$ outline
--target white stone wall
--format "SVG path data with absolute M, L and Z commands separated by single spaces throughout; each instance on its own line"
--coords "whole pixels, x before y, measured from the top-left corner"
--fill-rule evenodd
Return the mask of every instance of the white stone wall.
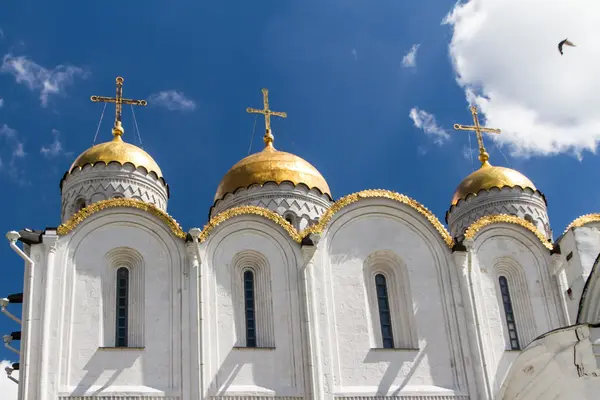
M 523 349 L 536 337 L 560 326 L 562 310 L 558 301 L 556 286 L 550 275 L 551 256 L 549 251 L 532 235 L 524 229 L 516 225 L 503 224 L 488 226 L 478 234 L 471 246 L 473 294 L 475 311 L 477 315 L 490 386 L 495 392 L 500 387 L 509 368 L 519 352 L 511 349 L 498 278 L 505 275 L 508 281 L 510 295 L 515 316 L 520 348 Z
M 476 196 L 469 196 L 464 200 L 460 200 L 458 204 L 451 207 L 447 214 L 447 220 L 451 234 L 455 237 L 462 235 L 469 226 L 483 216 L 497 214 L 505 214 L 514 215 L 530 221 L 544 234 L 549 238 L 553 236 L 550 228 L 545 201 L 539 192 L 534 192 L 528 188 L 524 190 L 518 187 L 512 188 L 505 187 L 501 189 L 495 188 L 488 191 L 482 191 Z
M 506 321 L 497 276 L 508 276 L 522 349 L 537 336 L 563 325 L 579 298 L 577 282 L 587 276 L 600 249 L 600 223 L 572 230 L 560 239 L 561 254 L 552 255 L 532 233 L 516 225 L 500 224 L 485 227 L 463 250 L 451 251 L 427 219 L 409 206 L 387 199 L 365 198 L 336 212 L 323 234 L 311 236 L 316 246 L 301 246 L 275 223 L 255 215 L 239 215 L 218 225 L 200 246 L 175 238 L 164 224 L 142 210 L 118 208 L 104 210 L 90 217 L 67 236 L 45 235 L 44 242 L 29 249 L 36 263 L 31 300 L 26 300 L 21 380 L 26 400 L 76 399 L 129 400 L 136 398 L 179 400 L 298 400 L 302 399 L 403 400 L 489 400 L 500 387 L 519 351 L 508 351 Z M 313 204 L 305 222 L 316 220 L 330 203 L 302 187 L 269 184 L 239 192 L 216 204 L 213 213 L 242 204 L 266 205 L 281 214 Z M 130 269 L 130 349 L 114 349 L 114 272 L 120 265 Z M 250 268 L 255 274 L 257 348 L 246 348 L 242 273 Z M 380 273 L 386 276 L 394 337 L 393 349 L 383 349 L 374 276 Z M 84 170 L 67 178 L 69 192 L 100 172 Z M 561 294 L 570 286 L 574 288 L 572 305 Z M 123 171 L 137 178 L 140 171 Z M 26 272 L 25 292 L 31 290 Z
M 292 399 L 305 398 L 305 372 L 307 355 L 303 311 L 303 301 L 300 294 L 298 275 L 302 257 L 298 244 L 290 240 L 289 236 L 274 223 L 258 216 L 246 215 L 228 221 L 218 226 L 202 246 L 205 278 L 204 317 L 201 328 L 204 334 L 205 352 L 205 376 L 208 397 L 218 399 L 225 394 L 234 399 L 261 399 L 265 396 L 275 396 L 279 399 Z M 238 325 L 245 322 L 243 303 L 235 301 L 236 293 L 242 290 L 240 276 L 245 268 L 257 268 L 259 263 L 263 276 L 270 276 L 270 281 L 255 285 L 257 318 L 257 334 L 260 339 L 256 348 L 245 347 L 245 330 Z
M 27 350 L 31 358 L 29 370 L 28 395 L 24 400 L 46 400 L 71 396 L 82 399 L 93 395 L 97 398 L 128 399 L 144 395 L 159 398 L 180 399 L 185 385 L 189 385 L 189 379 L 182 371 L 191 369 L 191 365 L 184 365 L 184 353 L 189 345 L 189 327 L 183 328 L 186 323 L 181 319 L 184 296 L 182 274 L 186 260 L 183 241 L 175 238 L 164 224 L 143 211 L 111 209 L 96 214 L 85 221 L 71 234 L 60 238 L 53 259 L 46 253 L 37 269 L 41 275 L 46 271 L 49 276 L 35 277 L 33 291 L 33 302 L 42 306 L 35 311 L 34 318 L 40 318 L 29 327 L 35 332 Z M 110 271 L 116 264 L 144 270 L 142 275 L 133 273 L 130 279 L 129 329 L 130 341 L 128 348 L 114 348 L 114 323 L 107 329 L 105 315 L 114 313 L 115 303 L 106 304 L 106 285 L 117 285 Z
M 557 262 L 556 269 L 557 280 L 560 285 L 559 291 L 568 311 L 568 320 L 569 324 L 575 324 L 579 307 L 579 300 L 582 294 L 585 283 L 591 272 L 594 262 L 600 251 L 600 223 L 591 223 L 581 227 L 575 228 L 568 231 L 562 236 L 558 240 L 561 252 Z M 568 291 L 570 288 L 570 296 Z
M 290 218 L 289 222 L 299 230 L 303 229 L 317 221 L 332 203 L 328 196 L 322 194 L 315 190 L 310 190 L 304 185 L 294 185 L 289 182 L 284 182 L 280 184 L 272 183 L 267 183 L 262 186 L 258 185 L 254 185 L 249 188 L 241 188 L 232 194 L 228 194 L 222 199 L 217 201 L 210 211 L 210 218 L 227 209 L 239 206 L 250 205 L 263 207 L 282 215 L 285 219 Z
M 494 398 L 498 400 L 518 400 L 547 399 L 568 400 L 573 399 L 590 400 L 597 399 L 600 388 L 600 372 L 597 367 L 592 344 L 593 337 L 599 333 L 593 331 L 600 328 L 591 328 L 586 325 L 576 325 L 563 328 L 547 334 L 534 341 L 515 361 L 508 377 Z
M 62 183 L 62 204 L 61 209 L 62 221 L 69 219 L 73 214 L 84 206 L 102 200 L 120 197 L 138 199 L 156 206 L 166 212 L 168 197 L 167 187 L 164 181 L 153 172 L 149 173 L 143 168 L 135 168 L 130 162 L 123 165 L 113 161 L 107 165 L 103 163 L 89 164 L 66 175 Z
M 316 342 L 313 357 L 320 369 L 315 380 L 318 392 L 324 393 L 327 399 L 348 396 L 355 399 L 388 398 L 465 398 L 469 394 L 467 371 L 462 355 L 466 350 L 466 340 L 461 338 L 459 326 L 464 326 L 464 319 L 456 312 L 454 296 L 458 293 L 456 274 L 449 261 L 450 251 L 441 238 L 425 218 L 409 207 L 386 199 L 367 199 L 349 206 L 336 214 L 318 246 L 311 274 L 311 291 L 315 297 L 314 324 Z M 369 306 L 368 293 L 373 281 L 365 278 L 365 265 L 375 256 L 382 255 L 380 263 L 386 263 L 385 258 L 391 259 L 388 266 L 392 269 L 405 269 L 406 275 L 399 273 L 393 278 L 409 280 L 398 283 L 411 289 L 412 297 L 408 305 L 400 295 L 389 299 L 397 304 L 396 311 L 402 313 L 404 306 L 409 315 L 391 315 L 414 325 L 406 329 L 415 333 L 417 345 L 404 345 L 396 340 L 395 349 L 382 349 L 374 336 L 380 332 L 370 315 L 378 309 Z

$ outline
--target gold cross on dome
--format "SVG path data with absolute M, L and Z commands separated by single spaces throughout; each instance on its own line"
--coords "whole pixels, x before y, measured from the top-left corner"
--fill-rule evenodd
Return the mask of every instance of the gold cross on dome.
M 121 124 L 122 112 L 122 105 L 127 104 L 139 106 L 146 106 L 148 101 L 144 100 L 127 99 L 122 97 L 122 87 L 124 79 L 121 77 L 116 77 L 116 95 L 113 99 L 112 97 L 96 96 L 95 95 L 90 97 L 91 101 L 96 102 L 115 103 L 116 107 L 115 122 L 113 130 L 113 134 L 118 135 L 122 135 L 124 131 Z
M 475 131 L 477 137 L 479 148 L 479 159 L 483 165 L 488 161 L 489 155 L 486 151 L 484 146 L 482 132 L 501 134 L 501 129 L 482 127 L 480 126 L 478 117 L 477 108 L 471 105 L 470 110 L 473 117 L 474 124 L 473 126 L 454 124 L 454 129 L 457 130 Z
M 279 112 L 273 111 L 269 109 L 268 89 L 264 88 L 262 90 L 263 95 L 264 109 L 256 109 L 249 107 L 245 110 L 249 113 L 263 114 L 265 118 L 265 122 L 266 132 L 263 140 L 267 146 L 271 146 L 274 139 L 271 130 L 271 116 L 276 116 L 286 118 L 288 113 L 284 112 Z

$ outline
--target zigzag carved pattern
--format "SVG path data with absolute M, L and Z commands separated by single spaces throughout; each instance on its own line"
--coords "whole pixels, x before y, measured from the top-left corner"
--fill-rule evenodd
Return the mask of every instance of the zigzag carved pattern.
M 63 192 L 61 209 L 63 220 L 69 217 L 75 211 L 76 203 L 79 199 L 83 199 L 87 204 L 100 200 L 117 197 L 134 198 L 156 205 L 159 209 L 166 209 L 166 197 L 156 189 L 137 181 L 129 179 L 117 179 L 113 180 L 103 179 L 94 179 L 75 186 Z

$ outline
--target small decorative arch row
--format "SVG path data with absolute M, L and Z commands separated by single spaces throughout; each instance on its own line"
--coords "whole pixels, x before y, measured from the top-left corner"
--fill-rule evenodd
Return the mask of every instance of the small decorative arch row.
M 137 199 L 125 198 L 114 198 L 96 202 L 89 205 L 75 213 L 69 220 L 60 225 L 57 229 L 58 235 L 67 235 L 86 219 L 98 212 L 105 209 L 120 207 L 129 207 L 145 211 L 155 216 L 168 226 L 172 233 L 177 237 L 184 239 L 186 238 L 186 234 L 174 218 L 155 206 Z
M 495 215 L 490 215 L 482 217 L 470 225 L 465 232 L 465 239 L 472 240 L 476 237 L 479 231 L 488 226 L 494 224 L 503 223 L 514 224 L 522 227 L 532 232 L 548 250 L 552 250 L 553 244 L 549 242 L 543 234 L 538 230 L 534 224 L 522 218 L 516 216 L 505 214 L 497 214 Z
M 582 227 L 590 223 L 596 222 L 600 222 L 600 213 L 591 213 L 593 214 L 589 214 L 583 215 L 577 218 L 569 224 L 563 233 L 563 234 L 570 230 L 570 229 L 575 228 Z
M 440 235 L 446 244 L 451 248 L 454 243 L 452 237 L 435 215 L 422 205 L 409 197 L 398 193 L 385 190 L 376 189 L 374 190 L 367 190 L 351 194 L 344 197 L 335 202 L 323 215 L 318 223 L 299 232 L 282 217 L 274 212 L 264 208 L 255 206 L 242 206 L 229 209 L 213 217 L 204 228 L 200 236 L 201 241 L 206 240 L 211 230 L 221 223 L 235 216 L 246 214 L 252 214 L 261 216 L 271 220 L 285 229 L 292 239 L 300 243 L 304 237 L 308 236 L 312 233 L 322 233 L 335 214 L 345 207 L 362 199 L 371 198 L 384 198 L 396 201 L 406 205 L 414 209 L 425 217 L 433 226 Z

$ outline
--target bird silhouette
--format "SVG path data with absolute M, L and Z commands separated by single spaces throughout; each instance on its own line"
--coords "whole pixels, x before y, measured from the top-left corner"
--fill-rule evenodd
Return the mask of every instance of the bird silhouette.
M 558 43 L 558 49 L 561 55 L 563 55 L 563 46 L 566 45 L 573 47 L 577 47 L 574 44 L 567 39 L 565 39 Z

